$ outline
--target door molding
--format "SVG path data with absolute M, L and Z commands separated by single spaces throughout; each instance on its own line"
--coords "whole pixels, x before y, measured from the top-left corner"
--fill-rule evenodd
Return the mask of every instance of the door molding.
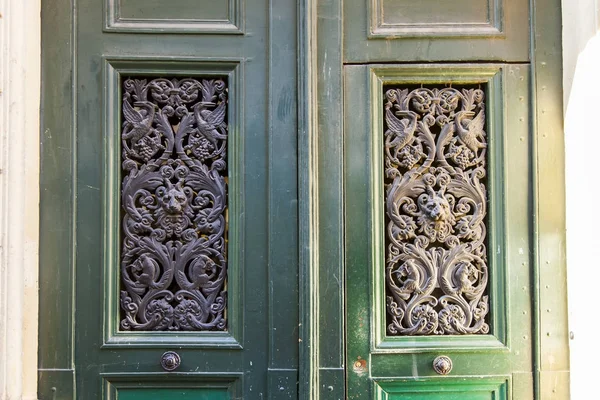
M 301 0 L 299 11 L 299 119 L 299 173 L 300 271 L 300 316 L 302 327 L 300 334 L 300 399 L 345 399 L 345 353 L 344 304 L 345 286 L 344 282 L 343 189 L 343 114 L 342 69 L 343 65 L 342 42 L 342 0 Z

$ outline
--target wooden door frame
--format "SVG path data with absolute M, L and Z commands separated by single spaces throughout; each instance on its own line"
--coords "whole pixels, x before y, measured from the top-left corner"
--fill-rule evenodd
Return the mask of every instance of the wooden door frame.
M 341 91 L 343 57 L 342 52 L 342 0 L 300 0 L 298 14 L 299 127 L 300 307 L 300 399 L 336 399 L 345 397 L 344 376 L 344 317 L 343 200 L 343 137 Z M 53 102 L 43 104 L 42 121 L 40 232 L 40 316 L 38 393 L 41 399 L 71 399 L 74 388 L 73 329 L 74 259 L 71 251 L 74 197 L 71 178 L 75 160 L 74 121 L 54 117 L 59 109 L 73 107 L 76 101 L 74 76 L 77 66 L 72 56 L 75 41 L 74 10 L 71 0 L 55 0 L 42 2 L 42 59 L 70 59 L 71 69 L 62 69 L 59 63 L 43 63 L 42 76 L 54 85 L 42 87 L 42 97 L 53 98 Z M 566 301 L 564 166 L 561 92 L 562 64 L 560 0 L 529 0 L 534 23 L 531 31 L 533 76 L 531 89 L 535 111 L 533 148 L 534 213 L 531 223 L 536 233 L 532 273 L 535 281 L 533 326 L 535 330 L 535 378 L 536 398 L 568 398 L 568 349 Z M 62 235 L 51 234 L 56 226 L 61 228 Z M 335 106 L 319 107 L 320 103 Z M 62 193 L 54 197 L 48 193 Z M 552 313 L 541 312 L 550 309 Z
M 299 103 L 300 217 L 300 250 L 301 336 L 300 399 L 345 399 L 345 362 L 343 354 L 345 346 L 344 297 L 352 294 L 345 292 L 343 172 L 343 114 L 342 110 L 343 28 L 342 0 L 302 0 L 301 4 L 299 69 L 300 73 Z M 535 399 L 569 399 L 569 373 L 565 241 L 565 199 L 562 91 L 561 0 L 530 0 L 531 19 L 530 40 L 532 119 L 530 128 L 532 153 L 531 177 L 533 189 L 531 225 L 533 234 L 534 252 L 532 256 L 533 305 L 534 395 Z

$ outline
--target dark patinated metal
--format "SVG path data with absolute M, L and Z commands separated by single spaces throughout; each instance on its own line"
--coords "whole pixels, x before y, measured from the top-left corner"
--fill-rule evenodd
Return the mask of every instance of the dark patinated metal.
M 393 335 L 485 334 L 490 331 L 486 321 L 489 305 L 487 293 L 488 273 L 485 224 L 487 201 L 485 178 L 487 174 L 484 92 L 478 88 L 445 88 L 390 89 L 385 92 L 385 134 L 386 244 L 386 268 L 388 324 L 387 333 Z
M 433 368 L 435 372 L 441 375 L 446 375 L 450 373 L 453 367 L 453 364 L 451 359 L 447 356 L 439 356 L 434 359 L 433 364 Z
M 225 330 L 227 258 L 227 228 L 226 223 L 227 201 L 227 89 L 225 81 L 217 79 L 126 79 L 123 83 L 122 122 L 122 180 L 121 203 L 122 207 L 121 300 L 122 313 L 121 328 L 127 330 Z
M 162 355 L 161 360 L 161 364 L 162 368 L 166 371 L 173 371 L 179 367 L 181 363 L 181 357 L 175 352 L 171 351 L 167 351 Z

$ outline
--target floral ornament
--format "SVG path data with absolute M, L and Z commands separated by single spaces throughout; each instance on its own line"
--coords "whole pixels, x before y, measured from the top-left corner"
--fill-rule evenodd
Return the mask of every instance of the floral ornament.
M 142 79 L 127 79 L 123 82 L 122 127 L 122 157 L 123 175 L 121 195 L 123 236 L 121 258 L 121 328 L 125 330 L 225 330 L 227 326 L 226 318 L 227 238 L 226 219 L 227 199 L 227 88 L 224 80 L 171 79 L 159 78 L 150 80 Z
M 485 222 L 487 199 L 485 184 L 487 144 L 486 140 L 484 94 L 481 89 L 421 88 L 412 90 L 392 88 L 385 92 L 384 128 L 386 211 L 387 231 L 386 271 L 388 335 L 401 335 L 484 334 L 490 332 L 486 319 L 489 307 L 487 291 L 488 275 Z

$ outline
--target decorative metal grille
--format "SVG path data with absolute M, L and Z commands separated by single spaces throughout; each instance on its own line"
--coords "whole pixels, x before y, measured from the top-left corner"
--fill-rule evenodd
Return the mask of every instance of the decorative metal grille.
M 172 330 L 181 331 L 226 329 L 227 224 L 227 148 L 228 128 L 226 122 L 228 89 L 223 79 L 130 79 L 123 80 L 122 122 L 122 178 L 121 328 L 125 330 Z
M 388 88 L 385 92 L 385 174 L 386 244 L 387 334 L 395 335 L 485 334 L 490 331 L 486 321 L 489 305 L 487 293 L 488 273 L 486 242 L 486 147 L 484 91 L 476 87 L 414 88 Z

